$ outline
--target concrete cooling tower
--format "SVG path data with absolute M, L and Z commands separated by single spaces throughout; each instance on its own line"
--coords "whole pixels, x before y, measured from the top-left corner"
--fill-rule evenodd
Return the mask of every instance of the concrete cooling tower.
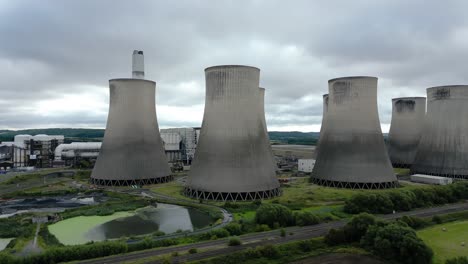
M 320 131 L 319 138 L 318 142 L 314 151 L 314 155 L 315 159 L 317 158 L 318 148 L 319 145 L 323 135 L 325 134 L 325 128 L 327 124 L 326 120 L 326 116 L 328 111 L 328 102 L 329 98 L 328 94 L 324 94 L 323 97 L 323 106 L 322 121 Z
M 91 180 L 94 184 L 110 186 L 143 185 L 166 182 L 172 179 L 171 173 L 167 162 L 158 128 L 155 105 L 155 82 L 141 79 L 113 79 L 109 81 L 110 87 L 110 106 L 104 138 L 100 152 L 91 176 Z
M 468 178 L 468 92 L 468 85 L 458 85 L 454 86 L 444 86 L 429 88 L 427 90 L 427 112 L 424 127 L 415 160 L 411 169 L 412 173 L 435 175 L 456 178 Z
M 268 144 L 268 148 L 273 161 L 274 170 L 276 171 L 277 167 L 277 165 L 273 151 L 271 145 L 268 132 L 266 121 L 265 108 L 265 100 L 264 102 L 265 94 L 265 88 L 259 87 L 260 97 L 259 108 L 260 106 L 260 117 L 261 117 L 264 128 L 265 137 L 266 137 Z
M 198 199 L 221 200 L 249 200 L 269 198 L 280 195 L 279 183 L 276 177 L 273 158 L 270 154 L 269 142 L 265 134 L 265 125 L 259 105 L 262 101 L 259 90 L 259 68 L 245 66 L 227 65 L 229 66 L 216 66 L 205 69 L 206 83 L 206 95 L 204 115 L 198 147 L 188 177 L 184 192 L 187 196 Z
M 408 168 L 412 165 L 416 154 L 423 128 L 426 108 L 426 97 L 405 97 L 392 99 L 392 117 L 388 140 L 387 148 L 393 167 Z
M 379 121 L 377 105 L 377 77 L 345 77 L 329 80 L 329 92 L 325 131 L 321 136 L 318 148 L 317 159 L 312 174 L 312 181 L 317 184 L 326 186 L 348 188 L 374 189 L 395 187 L 398 183 L 386 151 Z

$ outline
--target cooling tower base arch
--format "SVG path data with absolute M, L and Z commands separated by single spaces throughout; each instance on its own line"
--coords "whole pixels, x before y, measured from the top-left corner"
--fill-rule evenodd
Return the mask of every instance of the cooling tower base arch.
M 279 188 L 264 191 L 250 192 L 213 192 L 201 191 L 193 189 L 189 187 L 184 187 L 184 195 L 194 199 L 210 200 L 221 201 L 247 201 L 268 199 L 282 195 L 281 194 L 281 189 Z
M 140 186 L 145 185 L 158 184 L 165 183 L 169 182 L 173 180 L 173 176 L 169 174 L 169 176 L 154 178 L 143 179 L 125 180 L 111 180 L 101 179 L 91 178 L 91 183 L 94 184 L 102 186 L 129 186 L 136 185 Z
M 397 168 L 407 168 L 409 169 L 412 165 L 412 164 L 396 163 L 392 163 L 392 167 Z
M 390 182 L 378 182 L 374 183 L 366 182 L 359 183 L 361 182 L 347 182 L 333 181 L 314 178 L 311 178 L 312 183 L 323 186 L 330 187 L 340 188 L 355 189 L 380 189 L 395 188 L 399 187 L 399 185 L 398 181 Z

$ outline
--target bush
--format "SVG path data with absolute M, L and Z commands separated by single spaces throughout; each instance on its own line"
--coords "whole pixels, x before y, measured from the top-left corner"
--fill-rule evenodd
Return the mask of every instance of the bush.
M 324 239 L 325 243 L 331 246 L 333 246 L 346 243 L 346 239 L 347 240 L 343 229 L 331 229 L 327 234 Z
M 432 260 L 433 252 L 422 240 L 418 238 L 414 230 L 407 226 L 403 226 L 397 223 L 390 223 L 392 224 L 370 226 L 366 233 L 361 240 L 361 246 L 382 258 L 400 263 L 419 263 L 423 264 L 427 263 L 430 264 Z
M 433 222 L 437 224 L 442 224 L 443 222 L 442 218 L 438 215 L 434 215 L 436 216 L 433 216 L 432 221 Z
M 230 223 L 224 227 L 229 233 L 230 235 L 237 236 L 242 234 L 242 226 L 240 224 L 236 223 Z
M 188 253 L 190 254 L 194 254 L 198 252 L 197 248 L 192 248 L 190 249 L 189 249 Z
M 426 220 L 416 217 L 408 216 L 404 216 L 400 219 L 399 219 L 400 221 L 405 223 L 410 227 L 414 229 L 419 229 L 428 226 L 429 224 Z
M 278 248 L 272 245 L 266 245 L 262 247 L 257 247 L 257 249 L 263 257 L 271 259 L 278 257 L 280 252 L 279 252 Z
M 346 224 L 343 229 L 345 235 L 346 241 L 351 242 L 360 241 L 361 237 L 365 235 L 369 226 L 375 225 L 377 222 L 376 218 L 372 215 L 366 213 L 362 213 L 358 215 L 353 217 L 352 217 L 351 221 Z
M 284 228 L 281 228 L 280 232 L 280 236 L 283 237 L 287 236 L 286 235 L 286 232 Z
M 241 240 L 237 237 L 234 237 L 230 238 L 228 242 L 228 246 L 236 246 L 241 245 Z
M 451 203 L 468 198 L 468 182 L 462 181 L 450 185 L 442 186 L 436 186 L 424 188 L 419 188 L 408 190 L 396 190 L 379 192 L 361 193 L 353 196 L 345 202 L 344 211 L 347 213 L 356 214 L 361 212 L 374 213 L 391 213 L 393 210 L 398 211 L 407 211 L 414 208 Z
M 445 264 L 468 264 L 468 257 L 464 256 L 461 257 L 453 258 L 446 260 Z
M 301 226 L 311 225 L 318 224 L 320 221 L 319 217 L 309 212 L 296 212 L 294 215 L 296 225 Z
M 255 219 L 257 224 L 265 224 L 273 228 L 275 221 L 281 226 L 288 226 L 293 225 L 293 216 L 292 211 L 288 208 L 282 205 L 278 204 L 261 204 L 256 211 L 256 215 Z

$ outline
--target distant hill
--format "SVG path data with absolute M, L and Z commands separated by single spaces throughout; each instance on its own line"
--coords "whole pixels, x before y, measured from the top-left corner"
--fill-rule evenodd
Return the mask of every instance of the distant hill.
M 15 135 L 22 134 L 26 134 L 35 135 L 39 134 L 58 135 L 65 135 L 65 142 L 78 141 L 101 141 L 104 135 L 104 129 L 86 129 L 64 128 L 52 128 L 50 129 L 32 129 L 12 131 L 13 130 L 0 130 L 0 141 L 13 141 Z M 319 136 L 319 132 L 300 132 L 296 131 L 288 132 L 280 132 L 272 131 L 274 132 L 269 132 L 270 140 L 277 144 L 290 144 L 311 145 L 315 145 Z

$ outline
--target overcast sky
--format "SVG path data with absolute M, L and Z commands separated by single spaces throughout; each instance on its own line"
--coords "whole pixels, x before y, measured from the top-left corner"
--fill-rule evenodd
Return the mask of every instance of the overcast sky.
M 166 1 L 67 0 L 45 1 L 0 0 L 0 129 L 44 128 L 49 127 L 81 127 L 104 128 L 107 117 L 109 96 L 108 79 L 131 76 L 131 55 L 134 48 L 145 51 L 146 77 L 157 82 L 157 113 L 160 127 L 200 126 L 203 115 L 205 87 L 204 69 L 209 66 L 227 64 L 241 64 L 255 66 L 261 69 L 261 86 L 266 88 L 266 112 L 269 131 L 319 131 L 322 112 L 322 94 L 327 93 L 327 80 L 335 77 L 357 75 L 368 75 L 379 77 L 378 97 L 379 113 L 383 130 L 387 132 L 391 117 L 391 98 L 403 96 L 425 96 L 425 88 L 438 85 L 467 84 L 468 32 L 468 1 L 399 1 L 395 0 L 381 1 L 286 1 L 282 0 L 222 1 L 218 0 Z

